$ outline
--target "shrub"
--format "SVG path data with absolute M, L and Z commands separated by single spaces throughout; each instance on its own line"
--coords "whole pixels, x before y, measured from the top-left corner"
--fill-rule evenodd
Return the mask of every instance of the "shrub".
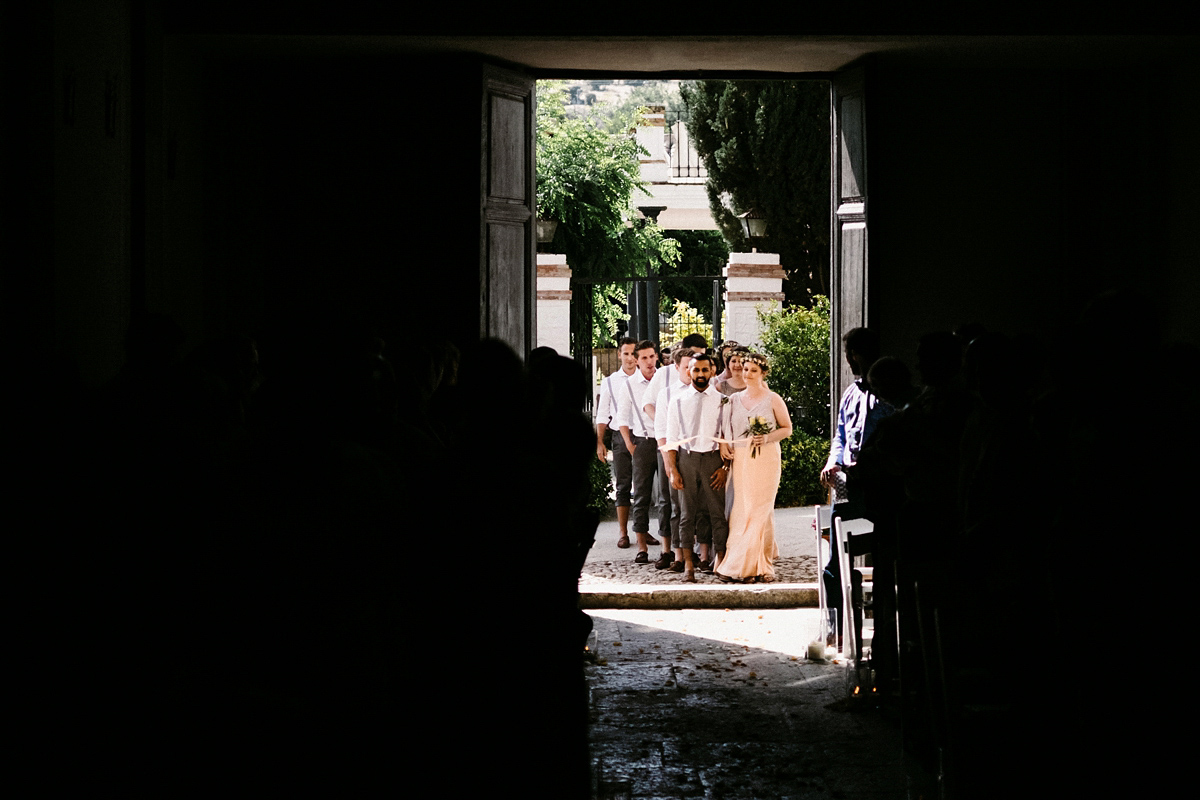
M 590 488 L 587 507 L 598 512 L 603 516 L 610 507 L 614 498 L 611 474 L 609 467 L 592 456 L 590 460 L 590 471 L 589 476 Z
M 790 507 L 823 503 L 828 492 L 819 484 L 819 474 L 826 460 L 829 450 L 829 440 L 811 436 L 795 428 L 792 436 L 781 442 L 782 470 L 780 485 L 776 500 L 776 507 Z
M 823 296 L 815 296 L 812 308 L 794 307 L 759 312 L 762 349 L 772 364 L 768 381 L 771 389 L 781 395 L 791 412 L 794 427 L 812 436 L 828 438 L 830 434 L 830 346 L 829 299 Z
M 776 506 L 785 507 L 823 502 L 827 491 L 819 484 L 819 474 L 828 455 L 830 422 L 830 350 L 829 299 L 823 296 L 815 296 L 812 308 L 794 307 L 760 312 L 762 350 L 772 364 L 767 384 L 781 396 L 789 408 L 794 428 L 792 436 L 781 443 L 782 473 Z

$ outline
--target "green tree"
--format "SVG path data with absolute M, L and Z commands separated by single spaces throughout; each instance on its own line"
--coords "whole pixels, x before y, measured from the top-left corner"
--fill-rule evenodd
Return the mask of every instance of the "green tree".
M 636 193 L 645 194 L 639 168 L 640 156 L 647 154 L 632 137 L 607 133 L 589 119 L 571 119 L 565 112 L 563 82 L 538 82 L 537 203 L 539 217 L 559 222 L 551 249 L 565 254 L 574 273 L 582 278 L 599 279 L 646 274 L 651 262 L 661 271 L 677 264 L 681 255 L 678 241 L 666 237 L 655 223 L 638 219 L 633 202 Z M 611 340 L 617 331 L 616 322 L 619 315 L 604 292 L 593 292 L 594 342 Z M 623 300 L 623 291 L 617 289 L 612 300 Z
M 767 240 L 757 244 L 760 250 L 779 253 L 788 278 L 783 285 L 789 304 L 811 305 L 815 296 L 829 294 L 829 85 L 818 81 L 695 81 L 682 84 L 680 91 L 689 113 L 688 132 L 708 171 L 707 189 L 713 214 L 733 251 L 745 252 L 750 249 L 736 215 L 755 208 L 767 220 Z
M 665 276 L 719 275 L 728 261 L 729 249 L 721 232 L 710 230 L 667 230 L 664 235 L 679 242 L 680 258 L 676 264 L 668 265 L 659 272 Z M 660 294 L 663 310 L 668 312 L 673 309 L 676 301 L 682 301 L 704 314 L 706 318 L 711 317 L 713 287 L 711 281 L 689 280 L 666 280 L 660 283 Z

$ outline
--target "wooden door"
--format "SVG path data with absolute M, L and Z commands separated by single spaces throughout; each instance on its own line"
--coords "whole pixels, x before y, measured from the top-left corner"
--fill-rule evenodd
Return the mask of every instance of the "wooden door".
M 852 328 L 870 326 L 868 302 L 868 191 L 866 172 L 865 83 L 863 68 L 857 68 L 841 74 L 832 81 L 831 103 L 832 141 L 831 167 L 832 203 L 831 289 L 832 293 L 831 334 L 831 411 L 834 427 L 841 395 L 854 379 L 845 359 L 841 336 Z
M 485 65 L 483 73 L 482 113 L 481 214 L 480 332 L 482 337 L 492 337 L 505 341 L 522 357 L 527 355 L 535 343 L 536 284 L 535 231 L 536 211 L 534 149 L 535 145 L 535 85 L 533 79 L 518 72 Z

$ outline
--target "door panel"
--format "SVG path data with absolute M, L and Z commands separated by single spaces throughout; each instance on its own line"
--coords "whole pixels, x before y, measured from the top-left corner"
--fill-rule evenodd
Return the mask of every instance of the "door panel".
M 834 425 L 841 395 L 854 379 L 845 360 L 841 338 L 849 329 L 871 325 L 868 310 L 868 245 L 866 120 L 864 72 L 860 67 L 840 75 L 832 81 L 832 150 L 831 159 L 832 231 L 831 398 L 831 413 Z
M 480 325 L 481 336 L 498 338 L 509 344 L 521 356 L 527 355 L 534 343 L 536 300 L 535 223 L 536 213 L 534 159 L 534 80 L 524 74 L 485 65 L 483 76 L 482 132 L 483 146 L 481 172 L 482 179 Z

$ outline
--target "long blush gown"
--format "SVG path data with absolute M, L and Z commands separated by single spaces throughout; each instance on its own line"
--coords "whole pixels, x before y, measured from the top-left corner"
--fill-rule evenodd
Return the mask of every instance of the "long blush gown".
M 774 563 L 778 556 L 774 525 L 774 506 L 781 475 L 781 453 L 779 444 L 774 442 L 763 445 L 755 458 L 751 458 L 747 441 L 736 444 L 732 470 L 736 490 L 729 520 L 727 552 L 716 573 L 737 579 L 756 577 L 774 578 Z M 748 419 L 759 415 L 768 420 L 773 428 L 777 426 L 769 393 L 749 410 L 743 404 L 744 393 L 740 392 L 730 396 L 728 420 L 732 423 L 726 431 L 728 439 L 748 439 Z

